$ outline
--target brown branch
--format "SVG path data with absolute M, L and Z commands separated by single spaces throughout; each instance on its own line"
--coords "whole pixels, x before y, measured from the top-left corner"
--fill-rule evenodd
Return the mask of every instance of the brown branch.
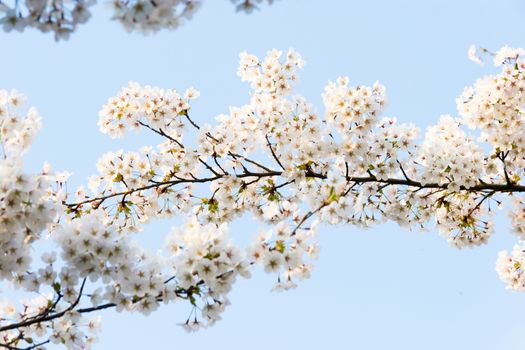
M 40 317 L 25 321 L 11 324 L 6 326 L 0 327 L 0 332 L 29 326 L 33 324 L 38 323 L 49 321 L 63 316 L 72 310 L 77 306 L 80 301 L 82 294 L 84 286 L 85 286 L 86 278 L 84 278 L 81 285 L 78 296 L 76 299 L 69 307 L 62 311 L 51 315 L 44 315 Z
M 213 158 L 215 163 L 223 173 L 223 174 L 227 176 L 228 175 L 229 175 L 227 171 L 224 170 L 218 161 L 216 153 L 215 155 L 214 153 Z
M 493 196 L 496 192 L 497 191 L 491 191 L 487 193 L 482 197 L 482 198 L 476 205 L 476 206 L 471 209 L 467 215 L 468 216 L 472 215 L 473 212 L 477 210 L 481 206 L 483 202 Z
M 209 164 L 204 161 L 199 157 L 199 162 L 203 164 L 206 168 L 216 176 L 220 176 L 220 174 L 213 169 Z
M 140 121 L 139 120 L 139 124 L 145 127 L 161 136 L 168 138 L 171 141 L 176 143 L 179 147 L 184 148 L 184 145 L 174 138 L 167 134 L 161 129 L 156 129 L 147 124 Z
M 510 151 L 505 152 L 500 152 L 497 156 L 498 159 L 500 159 L 503 165 L 504 174 L 507 184 L 511 184 L 512 183 L 508 174 L 505 160 L 508 155 Z
M 269 138 L 268 135 L 265 135 L 266 140 L 269 148 L 273 157 L 278 164 L 281 168 L 281 169 L 285 170 L 284 166 L 282 164 L 274 151 L 274 150 L 271 143 Z
M 265 166 L 255 161 L 238 154 L 230 152 L 228 154 L 234 158 L 236 160 L 237 158 L 241 158 L 245 160 L 245 161 L 258 167 L 266 171 L 272 171 L 272 170 Z M 241 162 L 241 166 L 246 170 L 246 169 L 242 163 Z
M 296 233 L 305 222 L 312 216 L 318 212 L 330 203 L 326 202 L 324 202 L 321 206 L 316 209 L 305 214 L 303 217 L 296 226 L 291 233 L 291 236 L 294 236 Z
M 200 130 L 200 126 L 195 123 L 189 116 L 186 110 L 186 113 L 184 115 L 188 120 L 191 124 L 192 126 L 198 130 Z
M 99 205 L 106 200 L 115 197 L 122 195 L 128 195 L 132 193 L 165 186 L 168 188 L 175 185 L 185 183 L 207 183 L 224 178 L 227 175 L 217 175 L 212 177 L 187 179 L 183 178 L 179 178 L 176 180 L 156 182 L 156 181 L 148 185 L 125 191 L 112 193 L 104 196 L 97 197 L 74 203 L 63 203 L 73 211 L 78 209 L 81 205 L 97 202 Z M 236 175 L 237 178 L 256 177 L 260 178 L 278 176 L 282 174 L 282 172 L 274 171 L 262 173 L 252 172 L 247 172 Z
M 34 324 L 53 320 L 64 316 L 67 312 L 71 311 L 79 304 L 83 289 L 87 278 L 84 278 L 81 285 L 77 299 L 66 310 L 49 315 L 45 317 L 33 319 L 28 321 L 13 323 L 6 326 L 0 327 L 0 332 L 26 327 Z M 106 303 L 100 305 L 76 309 L 75 311 L 81 314 L 112 308 L 118 305 L 115 303 Z M 174 291 L 176 295 L 181 298 L 186 298 L 191 292 L 192 286 L 187 289 L 179 288 Z M 234 272 L 234 270 L 229 270 L 215 277 L 218 279 L 222 278 Z M 146 296 L 131 301 L 133 305 L 143 300 Z M 162 295 L 155 296 L 156 302 L 162 302 L 163 300 Z M 176 276 L 172 276 L 163 283 L 166 284 L 173 280 Z M 200 280 L 195 286 L 200 286 L 204 284 L 204 280 Z M 17 348 L 16 348 L 12 350 L 22 350 Z M 0 343 L 0 347 L 4 344 Z
M 410 179 L 407 175 L 400 161 L 398 159 L 397 162 L 403 175 L 406 180 L 410 181 Z
M 177 180 L 154 182 L 148 185 L 125 191 L 117 192 L 103 196 L 97 197 L 74 203 L 63 203 L 73 211 L 78 209 L 82 205 L 95 202 L 99 205 L 108 199 L 119 196 L 132 194 L 132 193 L 165 186 L 169 187 L 180 184 L 187 183 L 206 183 L 221 179 L 226 175 L 216 175 L 211 177 L 187 179 L 183 178 L 178 178 Z M 383 180 L 378 179 L 374 176 L 367 176 L 365 177 L 346 177 L 347 182 L 352 182 L 360 184 L 369 183 L 374 183 L 414 187 L 420 189 L 447 189 L 447 184 L 431 183 L 422 183 L 418 181 L 407 179 L 390 178 Z M 460 187 L 460 191 L 477 192 L 491 191 L 504 193 L 525 192 L 525 186 L 510 182 L 505 184 L 491 183 L 479 183 L 478 185 L 467 188 L 463 186 Z M 256 177 L 259 178 L 281 176 L 283 171 L 251 172 L 248 171 L 234 176 L 238 178 Z M 316 173 L 309 170 L 304 172 L 306 177 L 312 177 L 322 179 L 326 179 L 326 175 L 321 173 Z
M 290 180 L 292 181 L 288 181 L 281 184 L 273 187 L 273 190 L 277 190 L 278 189 L 286 186 L 294 182 L 296 180 Z
M 242 158 L 243 159 L 247 162 L 252 164 L 266 171 L 272 171 L 269 168 L 261 164 L 260 163 L 245 157 L 239 154 L 230 151 L 229 150 L 228 155 L 233 157 L 234 159 L 238 158 Z M 188 120 L 192 126 L 198 130 L 200 130 L 200 126 L 193 121 L 190 117 L 187 111 L 184 115 Z M 206 136 L 217 142 L 219 142 L 217 138 L 213 137 L 210 133 L 207 133 Z
M 12 346 L 8 344 L 6 344 L 0 343 L 0 348 L 4 348 L 10 350 L 32 350 L 49 343 L 50 341 L 51 340 L 47 340 L 27 347 L 22 348 L 20 347 Z

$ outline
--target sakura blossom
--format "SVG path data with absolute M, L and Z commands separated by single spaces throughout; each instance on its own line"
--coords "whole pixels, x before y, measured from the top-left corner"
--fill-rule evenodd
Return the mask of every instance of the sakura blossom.
M 495 269 L 509 290 L 525 291 L 524 199 L 525 144 L 523 132 L 525 97 L 525 51 L 506 47 L 493 55 L 501 72 L 479 79 L 456 100 L 459 116 L 443 115 L 423 133 L 413 123 L 400 124 L 395 117 L 383 115 L 388 100 L 385 87 L 377 81 L 370 86 L 355 84 L 347 76 L 328 82 L 322 94 L 324 112 L 320 113 L 305 98 L 293 92 L 305 63 L 299 52 L 272 49 L 262 58 L 242 51 L 237 75 L 251 87 L 247 103 L 217 116 L 213 125 L 201 123 L 192 113 L 192 106 L 198 102 L 199 92 L 192 87 L 182 91 L 129 83 L 101 107 L 98 125 L 101 132 L 112 138 L 133 137 L 138 131 L 157 135 L 159 142 L 133 151 L 114 150 L 102 155 L 96 164 L 97 172 L 88 178 L 86 186 L 67 190 L 68 172 L 53 172 L 47 164 L 39 174 L 25 174 L 21 159 L 42 124 L 35 109 L 25 107 L 25 97 L 16 91 L 0 91 L 0 138 L 3 156 L 0 160 L 0 231 L 0 278 L 36 297 L 22 301 L 3 300 L 0 305 L 0 346 L 12 349 L 44 349 L 47 344 L 62 344 L 68 349 L 88 349 L 95 342 L 101 319 L 91 317 L 103 309 L 148 315 L 168 303 L 186 304 L 189 313 L 179 323 L 188 333 L 213 325 L 223 317 L 237 278 L 250 278 L 258 269 L 273 276 L 275 283 L 268 288 L 277 291 L 292 290 L 311 275 L 321 251 L 317 233 L 329 225 L 345 224 L 367 227 L 391 220 L 411 230 L 435 228 L 453 248 L 472 248 L 486 243 L 493 234 L 494 209 L 508 203 L 511 229 L 518 239 L 512 251 L 499 253 Z M 149 221 L 183 216 L 185 222 L 166 233 L 163 249 L 152 253 L 140 245 L 139 238 Z M 254 219 L 250 243 L 243 247 L 229 235 L 230 224 L 246 214 Z M 32 246 L 46 235 L 57 249 L 44 253 L 40 260 L 32 259 Z
M 78 26 L 89 21 L 91 14 L 90 8 L 97 4 L 97 0 L 74 0 L 70 1 L 62 0 L 1 0 L 0 5 L 0 24 L 6 32 L 14 31 L 21 32 L 29 28 L 33 28 L 45 33 L 52 32 L 56 41 L 69 39 L 70 35 L 75 32 Z M 139 32 L 145 34 L 156 32 L 160 30 L 173 30 L 192 18 L 204 2 L 203 0 L 106 0 L 106 4 L 113 12 L 112 19 L 117 21 L 129 32 Z M 233 0 L 237 11 L 249 13 L 258 7 L 264 0 Z M 270 5 L 274 0 L 267 0 Z

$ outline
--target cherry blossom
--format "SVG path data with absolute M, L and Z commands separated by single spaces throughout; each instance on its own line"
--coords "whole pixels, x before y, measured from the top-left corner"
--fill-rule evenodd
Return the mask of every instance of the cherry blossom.
M 493 54 L 500 72 L 478 80 L 457 99 L 459 117 L 443 115 L 423 133 L 413 123 L 400 124 L 395 117 L 382 116 L 387 102 L 386 89 L 379 82 L 366 86 L 352 83 L 347 76 L 328 82 L 322 94 L 324 109 L 321 114 L 303 97 L 293 92 L 305 62 L 296 51 L 271 50 L 263 57 L 241 52 L 237 75 L 251 87 L 248 102 L 216 116 L 214 124 L 201 124 L 192 113 L 192 105 L 198 102 L 199 92 L 192 87 L 180 92 L 131 82 L 103 105 L 99 113 L 99 131 L 115 139 L 146 131 L 158 136 L 158 144 L 131 151 L 116 150 L 104 153 L 96 163 L 97 172 L 75 191 L 65 191 L 70 172 L 52 173 L 47 164 L 39 175 L 24 174 L 21 158 L 41 125 L 36 109 L 25 109 L 24 96 L 14 91 L 0 91 L 0 137 L 3 157 L 0 161 L 0 219 L 2 223 L 0 277 L 22 291 L 35 294 L 34 299 L 0 302 L 0 346 L 12 349 L 43 348 L 50 343 L 62 344 L 69 349 L 91 348 L 101 321 L 90 316 L 103 308 L 148 315 L 167 303 L 185 303 L 188 313 L 179 324 L 190 333 L 220 321 L 229 302 L 228 296 L 238 278 L 248 278 L 258 270 L 273 275 L 275 283 L 268 288 L 277 292 L 296 288 L 303 279 L 310 278 L 320 251 L 317 233 L 328 225 L 346 224 L 367 227 L 390 220 L 409 230 L 435 228 L 453 248 L 466 248 L 486 244 L 493 233 L 494 209 L 508 203 L 511 228 L 518 241 L 511 252 L 500 252 L 495 269 L 510 290 L 525 291 L 524 200 L 525 143 L 523 133 L 525 97 L 525 51 L 506 47 Z M 145 223 L 177 216 L 184 217 L 186 222 L 166 233 L 164 247 L 157 252 L 149 252 L 138 243 Z M 229 224 L 242 216 L 252 218 L 255 223 L 246 229 L 252 240 L 244 247 L 229 237 Z M 57 249 L 44 252 L 40 261 L 31 261 L 31 247 L 45 235 Z
M 6 32 L 15 31 L 21 32 L 28 28 L 35 28 L 45 33 L 52 32 L 56 40 L 67 40 L 80 24 L 86 23 L 91 17 L 90 7 L 96 4 L 97 0 L 74 0 L 70 1 L 62 0 L 0 0 L 0 24 Z M 106 2 L 113 11 L 112 19 L 120 22 L 125 29 L 129 32 L 137 31 L 146 34 L 165 29 L 172 30 L 177 28 L 186 21 L 191 20 L 202 4 L 204 0 L 110 0 Z M 249 13 L 256 9 L 263 0 L 233 0 L 237 10 Z M 266 0 L 270 5 L 274 0 Z

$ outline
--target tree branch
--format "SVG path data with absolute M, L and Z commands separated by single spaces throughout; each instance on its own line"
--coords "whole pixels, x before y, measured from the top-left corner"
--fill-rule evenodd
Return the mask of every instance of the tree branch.
M 168 139 L 173 142 L 174 142 L 180 147 L 184 149 L 185 148 L 184 145 L 174 138 L 167 134 L 161 129 L 156 129 L 147 124 L 142 122 L 143 121 L 139 121 L 139 124 L 147 128 L 161 136 L 162 136 Z
M 156 182 L 149 185 L 136 188 L 125 191 L 112 193 L 104 196 L 97 197 L 74 203 L 64 203 L 69 209 L 75 211 L 82 205 L 95 202 L 99 205 L 108 199 L 123 195 L 129 195 L 133 193 L 164 186 L 169 187 L 185 183 L 207 183 L 224 178 L 227 175 L 217 175 L 209 177 L 188 179 L 180 178 L 176 180 Z M 359 184 L 370 183 L 374 183 L 406 186 L 421 189 L 447 189 L 448 184 L 430 183 L 423 183 L 414 180 L 408 179 L 390 178 L 382 180 L 378 179 L 374 176 L 367 176 L 365 177 L 346 177 L 347 182 L 353 182 Z M 511 182 L 505 184 L 480 182 L 476 185 L 468 188 L 461 186 L 460 191 L 474 192 L 491 191 L 504 193 L 525 192 L 525 186 L 516 184 Z M 239 178 L 255 177 L 260 178 L 281 176 L 283 171 L 249 172 L 250 171 L 232 176 Z M 307 177 L 312 177 L 322 179 L 326 179 L 326 174 L 318 173 L 308 170 L 304 172 Z
M 273 157 L 277 163 L 281 168 L 281 169 L 285 170 L 284 166 L 282 164 L 274 151 L 274 150 L 270 141 L 268 135 L 265 135 L 266 140 L 269 148 Z

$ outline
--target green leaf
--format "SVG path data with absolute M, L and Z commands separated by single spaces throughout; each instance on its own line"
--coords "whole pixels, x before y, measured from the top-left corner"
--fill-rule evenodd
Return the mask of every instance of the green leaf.
M 132 204 L 132 202 L 125 202 L 127 201 L 123 202 L 125 203 L 119 202 L 117 208 L 117 212 L 120 213 L 131 214 L 131 210 L 129 206 L 126 204 Z
M 212 213 L 217 213 L 219 209 L 219 205 L 217 200 L 215 199 L 210 199 L 207 204 L 208 204 L 208 210 Z
M 281 253 L 284 253 L 285 249 L 285 245 L 283 240 L 277 240 L 275 243 L 275 249 Z
M 326 202 L 331 203 L 335 201 L 338 201 L 339 197 L 336 193 L 334 187 L 332 187 L 331 186 L 329 195 Z
M 280 197 L 280 194 L 276 191 L 272 191 L 268 196 L 268 200 L 273 201 L 279 201 Z
M 303 170 L 303 171 L 308 169 L 308 164 L 305 163 L 305 164 L 298 165 L 297 167 L 299 170 Z
M 242 181 L 238 191 L 239 194 L 244 192 L 246 190 L 247 186 L 245 182 L 243 181 Z
M 117 173 L 117 175 L 113 178 L 113 182 L 121 182 L 123 179 L 123 175 L 121 173 Z
M 220 253 L 212 253 L 211 252 L 207 253 L 204 257 L 205 259 L 212 260 L 219 257 L 220 255 Z
M 198 286 L 194 286 L 193 289 L 193 293 L 199 295 L 199 296 L 201 295 L 201 291 L 199 286 L 197 285 Z

